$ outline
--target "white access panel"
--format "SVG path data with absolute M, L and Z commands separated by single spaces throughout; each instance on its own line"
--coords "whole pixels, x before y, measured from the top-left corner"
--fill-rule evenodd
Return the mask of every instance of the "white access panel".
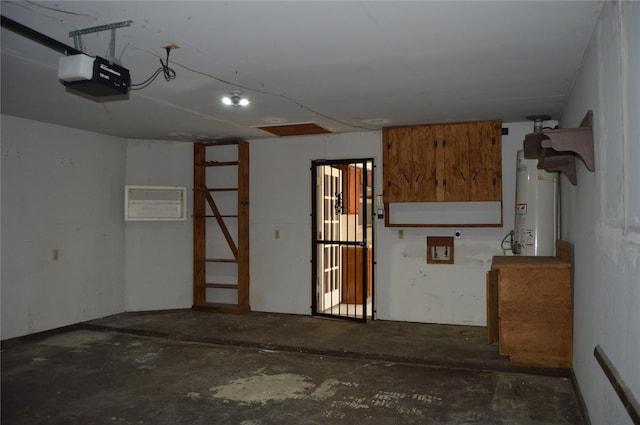
M 125 221 L 182 221 L 186 220 L 186 187 L 166 186 L 139 186 L 127 185 L 125 188 Z

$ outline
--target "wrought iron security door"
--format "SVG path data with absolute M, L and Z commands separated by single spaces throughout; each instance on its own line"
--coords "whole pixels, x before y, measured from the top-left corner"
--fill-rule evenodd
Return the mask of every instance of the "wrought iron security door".
M 312 315 L 364 321 L 372 317 L 373 307 L 373 242 L 374 238 L 372 194 L 373 194 L 373 159 L 362 159 L 360 160 L 321 160 L 312 162 L 312 182 L 314 195 L 312 199 Z

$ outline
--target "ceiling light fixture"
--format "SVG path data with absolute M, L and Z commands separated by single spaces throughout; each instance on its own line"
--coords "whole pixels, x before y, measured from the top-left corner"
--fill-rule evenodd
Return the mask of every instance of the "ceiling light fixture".
M 229 96 L 226 96 L 221 99 L 223 104 L 228 106 L 239 107 L 243 107 L 247 106 L 251 103 L 249 99 L 245 97 L 242 97 L 240 92 L 231 92 Z

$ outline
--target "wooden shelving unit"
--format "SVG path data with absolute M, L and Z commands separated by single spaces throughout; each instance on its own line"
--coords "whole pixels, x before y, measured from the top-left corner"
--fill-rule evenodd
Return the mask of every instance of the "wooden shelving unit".
M 250 312 L 249 292 L 249 146 L 247 141 L 234 141 L 194 143 L 194 200 L 193 217 L 194 231 L 193 235 L 194 275 L 193 309 L 216 312 L 239 314 Z M 214 267 L 226 264 L 236 264 L 236 282 L 210 282 L 210 276 L 216 275 Z M 207 239 L 207 230 L 212 234 L 221 234 L 228 248 L 228 252 L 217 252 L 212 256 L 212 241 Z M 222 193 L 236 196 L 234 200 L 225 199 L 224 205 L 217 202 L 216 196 Z M 218 179 L 211 175 L 214 168 L 218 171 L 223 170 L 226 178 Z M 226 183 L 233 181 L 233 186 L 218 185 L 221 179 Z M 230 151 L 236 147 L 235 158 L 229 159 Z M 230 296 L 228 292 L 235 292 L 234 296 Z M 234 298 L 235 302 L 230 302 L 229 298 Z

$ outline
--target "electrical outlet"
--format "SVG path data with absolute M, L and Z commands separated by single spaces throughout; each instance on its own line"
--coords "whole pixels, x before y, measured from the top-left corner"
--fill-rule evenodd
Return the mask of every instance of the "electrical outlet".
M 58 261 L 59 259 L 59 250 L 57 249 L 53 249 L 52 258 L 53 261 Z
M 398 232 L 398 239 L 403 239 L 404 237 L 404 233 L 403 229 L 400 229 Z
M 274 237 L 275 239 L 279 239 L 280 237 L 280 230 L 278 229 L 277 228 L 274 232 Z

